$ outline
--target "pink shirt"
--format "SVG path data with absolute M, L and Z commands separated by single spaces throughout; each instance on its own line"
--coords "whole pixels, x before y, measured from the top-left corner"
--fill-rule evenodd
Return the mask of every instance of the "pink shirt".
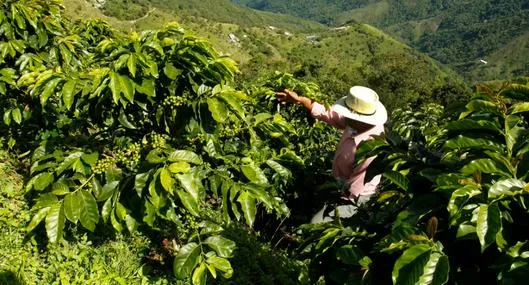
M 345 180 L 349 187 L 349 199 L 354 199 L 361 195 L 367 195 L 374 194 L 377 186 L 380 182 L 381 176 L 377 175 L 371 181 L 364 183 L 365 175 L 368 167 L 375 157 L 371 157 L 367 159 L 362 163 L 354 168 L 354 161 L 357 147 L 362 141 L 371 139 L 371 135 L 381 135 L 384 131 L 384 125 L 379 125 L 375 126 L 371 129 L 363 133 L 357 134 L 356 130 L 348 126 L 344 117 L 331 109 L 327 110 L 324 106 L 318 103 L 313 103 L 311 114 L 314 118 L 321 120 L 337 128 L 345 130 L 337 148 L 333 162 L 333 167 L 332 172 L 334 177 L 340 180 Z

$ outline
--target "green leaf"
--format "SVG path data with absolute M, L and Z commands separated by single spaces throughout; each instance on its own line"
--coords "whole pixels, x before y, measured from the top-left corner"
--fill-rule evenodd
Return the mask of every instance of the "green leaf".
M 389 171 L 384 173 L 383 172 L 383 176 L 388 179 L 393 183 L 403 190 L 408 191 L 409 187 L 409 182 L 408 178 L 407 178 L 399 172 L 395 171 Z
M 74 93 L 77 81 L 73 79 L 70 79 L 63 85 L 62 98 L 64 104 L 67 109 L 70 109 L 73 104 L 74 100 Z
M 133 233 L 137 228 L 137 223 L 136 219 L 135 219 L 131 216 L 127 214 L 125 217 L 125 222 L 127 229 L 130 233 Z
M 482 130 L 489 130 L 497 132 L 501 132 L 499 125 L 495 121 L 482 120 L 464 119 L 462 120 L 454 121 L 447 124 L 446 128 L 451 131 L 461 131 Z
M 499 108 L 495 103 L 488 101 L 477 99 L 475 99 L 471 101 L 465 106 L 468 111 L 466 112 L 461 113 L 460 118 L 461 119 L 462 119 L 472 112 L 485 113 L 500 114 L 500 112 Z
M 134 54 L 130 54 L 127 61 L 127 66 L 129 71 L 133 78 L 136 74 L 136 66 L 137 64 L 136 57 Z
M 477 215 L 477 220 L 476 231 L 483 251 L 491 244 L 496 240 L 496 235 L 501 232 L 502 228 L 500 211 L 497 204 L 495 202 L 494 204 L 488 205 L 484 204 L 480 206 Z
M 10 109 L 6 111 L 5 111 L 3 116 L 3 120 L 5 124 L 5 125 L 9 126 L 11 122 L 11 112 L 12 110 Z
M 47 216 L 47 214 L 51 207 L 46 207 L 42 208 L 34 215 L 32 219 L 28 225 L 26 229 L 27 232 L 31 232 L 34 228 L 40 224 L 43 219 Z
M 195 173 L 193 172 L 188 172 L 190 173 L 180 174 L 176 174 L 177 179 L 178 179 L 183 187 L 188 193 L 192 195 L 195 200 L 198 201 L 203 188 L 200 177 Z
M 211 248 L 216 252 L 218 256 L 225 258 L 228 258 L 232 257 L 233 253 L 236 248 L 236 244 L 235 242 L 231 240 L 218 235 L 214 236 L 212 236 L 203 241 L 203 243 L 207 245 Z
M 516 194 L 515 190 L 523 193 L 526 183 L 520 180 L 512 178 L 513 179 L 507 179 L 499 181 L 493 184 L 490 188 L 488 192 L 488 198 L 491 200 L 498 198 L 502 196 L 512 196 Z
M 77 161 L 84 153 L 79 151 L 77 152 L 72 153 L 65 158 L 56 169 L 56 174 L 59 175 L 67 169 L 71 167 L 73 163 Z
M 95 197 L 97 200 L 98 201 L 104 201 L 111 197 L 114 193 L 116 190 L 120 182 L 119 180 L 117 181 L 113 181 L 108 183 L 103 186 L 100 193 L 95 192 Z
M 243 119 L 245 118 L 245 112 L 243 108 L 243 106 L 240 99 L 238 99 L 234 96 L 230 95 L 230 93 L 228 92 L 225 92 L 221 93 L 219 98 L 220 98 L 229 105 L 232 110 L 234 110 L 237 115 L 238 116 Z
M 119 78 L 120 76 L 121 91 L 125 97 L 129 102 L 133 102 L 134 100 L 134 94 L 135 92 L 134 83 L 128 76 L 124 75 L 120 75 Z
M 140 198 L 142 196 L 142 192 L 145 187 L 146 186 L 150 176 L 150 172 L 146 172 L 144 173 L 140 173 L 135 176 L 135 182 L 134 187 Z
M 529 112 L 529 102 L 521 102 L 523 103 L 518 103 L 513 105 L 509 110 L 509 113 L 512 114 L 516 114 L 520 113 Z
M 60 78 L 55 78 L 53 79 L 48 81 L 42 92 L 39 97 L 40 97 L 40 102 L 42 106 L 46 106 L 45 105 L 50 96 L 54 94 L 56 87 L 58 84 L 62 79 Z
M 462 174 L 471 175 L 478 171 L 483 173 L 498 174 L 506 176 L 512 176 L 508 169 L 503 165 L 499 164 L 495 161 L 491 159 L 477 159 L 472 161 L 466 165 L 460 170 Z
M 292 173 L 290 170 L 279 163 L 271 159 L 266 161 L 266 164 L 275 171 L 284 179 L 288 180 L 292 178 Z
M 523 128 L 524 121 L 521 116 L 512 115 L 508 115 L 505 119 L 505 136 L 507 148 L 510 155 L 513 151 L 514 147 L 518 142 L 518 140 L 525 130 L 524 126 Z
M 480 190 L 474 185 L 466 185 L 454 191 L 451 196 L 448 206 L 448 210 L 450 214 L 451 217 L 455 216 L 458 213 L 460 205 L 464 204 L 469 199 L 475 196 L 480 195 L 482 194 Z
M 217 98 L 208 98 L 207 100 L 208 108 L 211 113 L 214 120 L 220 123 L 224 123 L 228 116 L 228 110 L 225 103 Z
M 203 261 L 194 271 L 193 275 L 192 276 L 192 284 L 195 285 L 205 285 L 206 283 L 207 272 L 206 270 L 207 268 L 205 263 Z
M 149 163 L 154 164 L 158 164 L 166 161 L 167 159 L 166 157 L 162 155 L 162 151 L 158 149 L 152 149 L 147 155 L 146 159 Z
M 433 252 L 430 257 L 427 263 L 424 267 L 423 274 L 417 284 L 424 284 L 441 285 L 447 283 L 449 278 L 449 261 L 447 256 L 441 253 L 437 252 Z
M 476 233 L 476 227 L 468 222 L 463 222 L 465 223 L 461 223 L 458 227 L 458 230 L 456 236 L 457 239 L 461 239 L 466 237 L 469 235 L 475 234 Z M 475 235 L 473 236 L 475 239 Z
M 200 214 L 199 210 L 198 201 L 194 199 L 194 197 L 190 194 L 180 189 L 176 191 L 176 192 L 182 203 L 187 210 L 193 215 L 198 217 Z
M 96 201 L 92 194 L 85 190 L 77 191 L 77 198 L 80 204 L 80 214 L 79 219 L 83 227 L 93 232 L 99 219 L 99 213 Z
M 47 214 L 46 219 L 46 230 L 47 236 L 50 242 L 51 243 L 55 243 L 62 239 L 65 222 L 65 217 L 62 203 L 56 203 L 55 205 L 51 206 Z
M 252 163 L 252 164 L 245 165 L 241 165 L 240 167 L 242 172 L 247 179 L 252 182 L 259 184 L 268 184 L 268 180 L 265 175 L 263 171 Z
M 247 225 L 251 228 L 252 228 L 254 223 L 257 209 L 256 208 L 255 199 L 249 196 L 247 192 L 241 192 L 237 200 L 241 205 Z
M 351 265 L 357 265 L 358 263 L 365 255 L 358 247 L 351 245 L 346 245 L 339 248 L 336 253 L 336 258 L 346 264 Z
M 164 72 L 167 77 L 172 80 L 176 80 L 176 79 L 182 72 L 182 70 L 175 68 L 172 64 L 168 63 L 164 66 Z
M 136 85 L 136 89 L 137 91 L 150 97 L 155 97 L 156 94 L 155 89 L 155 81 L 150 79 L 143 79 L 141 85 Z
M 175 257 L 173 264 L 173 271 L 175 276 L 179 279 L 186 279 L 190 276 L 194 269 L 198 264 L 201 251 L 199 244 L 195 243 L 189 243 L 182 247 L 178 253 Z
M 56 181 L 52 186 L 52 191 L 51 193 L 57 196 L 65 195 L 69 193 L 69 188 L 65 183 L 61 181 Z
M 116 218 L 115 209 L 113 209 L 110 214 L 110 219 L 112 227 L 119 233 L 121 233 L 123 230 L 123 228 L 121 224 Z
M 75 224 L 78 220 L 80 216 L 81 210 L 81 202 L 78 198 L 76 193 L 68 193 L 64 198 L 64 211 L 66 218 Z
M 90 166 L 94 166 L 94 165 L 98 160 L 99 156 L 98 152 L 94 152 L 90 153 L 86 153 L 81 156 L 81 160 Z
M 227 259 L 213 255 L 208 257 L 207 258 L 206 262 L 211 265 L 215 268 L 226 274 L 222 275 L 226 278 L 230 278 L 233 274 L 233 270 L 230 263 Z
M 168 168 L 170 172 L 175 173 L 185 173 L 189 171 L 191 167 L 188 162 L 181 161 L 180 162 L 176 162 L 171 164 Z
M 444 149 L 478 149 L 483 150 L 485 149 L 497 151 L 503 154 L 504 149 L 501 145 L 495 142 L 486 139 L 480 138 L 474 138 L 468 137 L 461 135 L 453 139 L 447 140 L 443 146 Z
M 130 129 L 137 129 L 136 126 L 129 121 L 126 114 L 125 114 L 123 110 L 120 110 L 120 114 L 118 118 L 119 123 L 120 122 L 123 127 Z
M 45 173 L 41 173 L 35 176 L 35 179 L 33 185 L 35 189 L 36 190 L 41 191 L 45 189 L 54 181 L 54 177 L 53 173 L 47 172 L 43 172 Z
M 110 74 L 110 81 L 109 86 L 111 90 L 114 103 L 117 105 L 118 104 L 120 99 L 121 99 L 121 85 L 120 81 L 119 74 L 113 71 L 111 71 Z
M 172 193 L 174 192 L 174 180 L 171 176 L 171 174 L 166 168 L 162 168 L 160 174 L 160 181 L 163 187 L 167 192 Z
M 16 108 L 14 108 L 11 113 L 14 121 L 18 124 L 20 124 L 22 121 L 22 117 L 20 109 Z
M 409 248 L 399 257 L 395 263 L 392 275 L 393 284 L 399 285 L 402 284 L 445 284 L 448 280 L 448 264 L 447 260 L 442 253 L 434 252 L 429 244 L 419 244 Z
M 171 162 L 183 161 L 199 165 L 202 164 L 202 160 L 200 156 L 195 153 L 191 151 L 185 150 L 176 150 L 169 154 L 168 158 L 167 159 Z
M 359 162 L 357 163 L 360 163 L 360 159 L 369 157 L 378 154 L 375 152 L 378 152 L 383 148 L 388 145 L 384 140 L 376 139 L 372 139 L 361 142 L 358 146 L 355 158 L 356 157 L 357 157 Z
M 108 220 L 110 216 L 112 209 L 112 199 L 107 199 L 103 205 L 103 206 L 101 210 L 101 216 L 104 222 L 106 223 Z M 148 203 L 147 201 L 146 203 Z

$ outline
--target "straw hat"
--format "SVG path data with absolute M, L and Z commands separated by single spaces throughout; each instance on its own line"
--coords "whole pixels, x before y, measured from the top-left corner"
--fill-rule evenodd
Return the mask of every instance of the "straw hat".
M 387 112 L 385 107 L 379 100 L 378 94 L 373 90 L 369 88 L 361 86 L 354 86 L 350 88 L 348 95 L 341 98 L 332 106 L 332 109 L 343 116 L 351 119 L 372 125 L 383 125 L 387 120 Z

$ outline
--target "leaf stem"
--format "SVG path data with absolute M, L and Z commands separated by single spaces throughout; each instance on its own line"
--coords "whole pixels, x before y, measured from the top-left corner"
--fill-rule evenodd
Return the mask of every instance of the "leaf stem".
M 87 180 L 73 191 L 73 193 L 74 193 L 81 189 L 89 182 L 90 182 L 95 175 L 96 174 L 92 174 Z

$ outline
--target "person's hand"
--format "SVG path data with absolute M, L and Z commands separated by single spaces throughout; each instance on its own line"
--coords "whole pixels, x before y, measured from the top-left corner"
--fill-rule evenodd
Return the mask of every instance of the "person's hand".
M 300 101 L 301 96 L 299 96 L 296 92 L 288 90 L 289 89 L 283 89 L 277 92 L 276 93 L 276 97 L 280 103 L 285 104 L 288 102 L 290 103 L 294 103 L 298 104 Z

